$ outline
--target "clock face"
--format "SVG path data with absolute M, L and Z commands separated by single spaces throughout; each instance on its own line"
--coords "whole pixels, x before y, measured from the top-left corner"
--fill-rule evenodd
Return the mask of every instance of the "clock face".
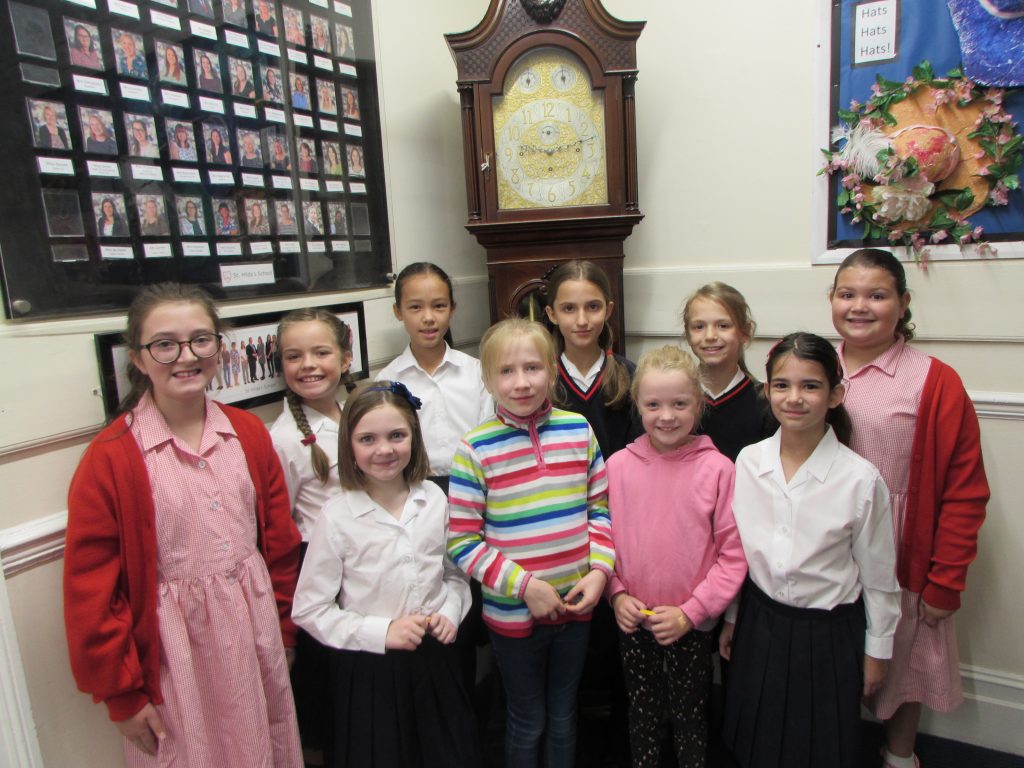
M 575 55 L 555 47 L 544 47 L 528 52 L 515 63 L 507 75 L 504 93 L 493 98 L 493 115 L 498 183 L 498 207 L 503 210 L 607 204 L 608 200 L 605 146 L 604 91 L 592 89 L 587 71 Z

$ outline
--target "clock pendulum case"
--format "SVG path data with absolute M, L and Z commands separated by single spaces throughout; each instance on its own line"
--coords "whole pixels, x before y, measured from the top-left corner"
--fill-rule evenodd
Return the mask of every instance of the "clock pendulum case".
M 468 32 L 445 35 L 456 63 L 461 106 L 469 218 L 466 226 L 487 251 L 492 322 L 511 314 L 541 317 L 543 276 L 555 265 L 574 258 L 594 261 L 608 274 L 616 301 L 612 319 L 617 351 L 624 351 L 622 277 L 623 243 L 643 216 L 638 207 L 634 88 L 637 73 L 635 47 L 645 22 L 625 22 L 612 17 L 597 0 L 492 0 L 482 21 Z

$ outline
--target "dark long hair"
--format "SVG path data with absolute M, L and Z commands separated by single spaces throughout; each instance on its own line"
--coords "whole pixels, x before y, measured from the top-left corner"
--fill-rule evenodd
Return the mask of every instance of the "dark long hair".
M 440 267 L 430 262 L 422 261 L 412 263 L 403 268 L 396 277 L 394 289 L 395 303 L 396 307 L 401 308 L 401 297 L 404 284 L 409 278 L 420 275 L 434 275 L 443 281 L 448 288 L 450 306 L 454 312 L 456 307 L 452 282 L 448 274 Z M 444 340 L 450 347 L 454 346 L 453 337 L 449 326 L 444 335 Z
M 613 356 L 614 333 L 610 323 L 605 322 L 597 341 L 599 348 L 606 354 L 605 371 L 601 386 L 601 394 L 606 406 L 615 410 L 620 410 L 630 405 L 630 376 L 628 370 Z M 567 281 L 574 280 L 589 282 L 599 289 L 607 305 L 613 302 L 613 297 L 610 282 L 605 272 L 593 262 L 584 260 L 575 260 L 561 264 L 547 278 L 545 291 L 548 304 L 554 313 L 559 288 Z M 557 322 L 548 321 L 548 325 L 556 346 L 556 358 L 561 355 L 565 347 L 565 341 Z M 564 404 L 566 400 L 561 382 L 556 390 L 556 398 Z
M 844 269 L 853 267 L 877 268 L 888 272 L 893 280 L 896 292 L 901 299 L 909 293 L 907 286 L 906 274 L 902 265 L 891 252 L 885 250 L 872 248 L 857 249 L 844 259 L 837 270 L 832 287 L 832 293 L 836 290 L 839 275 Z M 911 313 L 908 302 L 907 308 L 896 324 L 895 333 L 902 336 L 907 343 L 913 339 L 915 326 L 911 321 Z
M 842 370 L 837 352 L 830 342 L 819 336 L 806 332 L 795 332 L 786 336 L 771 349 L 766 362 L 766 380 L 770 386 L 776 366 L 784 357 L 791 354 L 801 360 L 818 363 L 823 370 L 827 380 L 830 392 L 843 383 Z M 826 414 L 826 423 L 831 425 L 839 441 L 849 447 L 853 429 L 850 416 L 841 402 Z

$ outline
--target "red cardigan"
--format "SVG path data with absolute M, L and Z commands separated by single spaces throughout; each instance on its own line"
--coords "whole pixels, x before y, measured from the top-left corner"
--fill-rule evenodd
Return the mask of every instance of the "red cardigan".
M 88 447 L 70 484 L 64 572 L 64 612 L 72 671 L 81 690 L 106 703 L 111 720 L 122 721 L 137 713 L 146 703 L 162 704 L 159 675 L 160 649 L 157 614 L 157 544 L 152 493 L 143 455 L 131 432 L 127 415 L 121 416 L 101 432 Z M 296 629 L 289 616 L 297 577 L 300 537 L 292 519 L 285 481 L 268 432 L 260 419 L 239 409 L 220 405 L 239 437 L 255 489 L 258 544 L 267 565 L 277 601 L 284 644 L 294 646 Z
M 985 509 L 990 493 L 983 465 L 978 420 L 972 404 L 956 372 L 941 361 L 933 359 L 924 386 L 917 418 L 910 470 L 906 516 L 898 562 L 897 575 L 901 585 L 922 595 L 925 602 L 937 608 L 954 610 L 960 607 L 960 593 L 965 589 L 967 568 L 977 554 L 977 534 L 985 516 Z

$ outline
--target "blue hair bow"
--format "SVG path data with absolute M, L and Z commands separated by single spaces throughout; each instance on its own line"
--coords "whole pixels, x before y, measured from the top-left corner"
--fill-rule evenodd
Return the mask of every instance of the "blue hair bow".
M 418 411 L 422 405 L 421 399 L 413 395 L 404 383 L 397 381 L 391 381 L 386 385 L 369 387 L 366 391 L 387 391 L 400 396 L 407 400 L 412 408 Z

